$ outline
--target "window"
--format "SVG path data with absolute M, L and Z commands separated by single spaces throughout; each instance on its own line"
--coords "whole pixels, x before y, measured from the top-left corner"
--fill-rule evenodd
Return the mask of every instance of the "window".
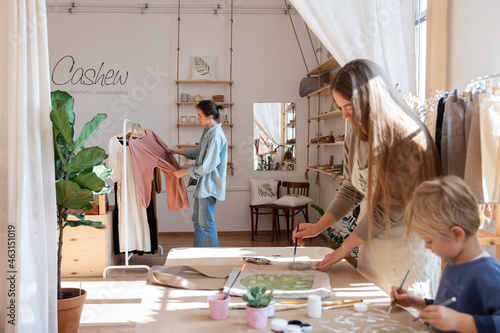
M 427 18 L 426 14 L 427 8 L 427 0 L 415 0 L 415 31 L 416 73 L 416 94 L 422 102 L 425 98 L 425 92 L 426 70 L 426 46 L 427 24 Z

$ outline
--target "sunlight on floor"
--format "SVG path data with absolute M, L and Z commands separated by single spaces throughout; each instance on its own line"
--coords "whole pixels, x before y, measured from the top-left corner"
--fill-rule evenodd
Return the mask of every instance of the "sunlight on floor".
M 76 282 L 62 282 L 62 287 L 68 287 L 79 288 L 81 282 L 81 288 L 87 290 L 87 299 L 82 314 L 80 323 L 136 323 L 141 312 L 141 303 L 146 283 L 145 281 L 80 281 Z

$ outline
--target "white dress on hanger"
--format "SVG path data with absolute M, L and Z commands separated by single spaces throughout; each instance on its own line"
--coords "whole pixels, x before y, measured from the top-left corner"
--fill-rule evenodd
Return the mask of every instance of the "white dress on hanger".
M 129 147 L 126 147 L 127 177 L 127 193 L 122 193 L 123 169 L 123 146 L 116 135 L 110 139 L 108 146 L 108 160 L 107 167 L 114 170 L 110 178 L 113 182 L 117 183 L 117 205 L 119 209 L 119 215 L 118 219 L 119 223 L 119 238 L 120 252 L 125 252 L 125 227 L 128 227 L 128 252 L 136 250 L 138 251 L 151 252 L 151 239 L 146 208 L 140 205 L 139 198 L 134 179 L 134 168 L 131 157 Z M 127 217 L 123 215 L 123 209 L 121 209 L 122 195 L 127 195 Z M 126 217 L 128 219 L 127 223 L 124 223 Z

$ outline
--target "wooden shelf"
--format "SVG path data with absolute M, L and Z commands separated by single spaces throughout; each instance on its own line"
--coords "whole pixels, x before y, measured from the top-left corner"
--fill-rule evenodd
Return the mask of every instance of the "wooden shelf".
M 233 84 L 234 81 L 230 80 L 175 80 L 175 82 L 176 84 L 181 83 L 206 83 L 211 84 L 209 83 L 218 84 L 225 84 L 223 83 L 229 84 Z
M 340 66 L 336 60 L 332 57 L 331 57 L 326 60 L 326 61 L 319 65 L 308 73 L 307 72 L 307 76 L 317 75 L 321 75 L 330 72 L 335 69 L 340 67 Z
M 324 87 L 311 93 L 307 95 L 307 98 L 325 96 L 330 96 L 331 94 L 329 85 Z
M 316 172 L 324 174 L 331 176 L 335 176 L 335 174 L 341 169 L 334 169 L 334 171 L 326 171 L 323 169 L 308 167 L 306 167 L 306 170 L 316 171 Z M 337 178 L 341 179 L 345 179 L 344 178 L 343 176 L 337 176 Z
M 196 105 L 199 103 L 197 102 L 175 102 L 177 106 L 178 105 Z M 217 105 L 229 105 L 233 106 L 234 104 L 234 102 L 213 102 Z
M 310 143 L 312 142 L 308 143 L 311 145 L 322 146 L 340 146 L 344 144 L 344 141 L 340 141 L 342 142 L 334 142 L 330 143 L 332 142 L 324 143 Z
M 338 110 L 334 110 L 336 111 L 332 111 L 315 116 L 309 117 L 308 120 L 321 120 L 332 119 L 341 118 L 342 116 L 342 111 Z

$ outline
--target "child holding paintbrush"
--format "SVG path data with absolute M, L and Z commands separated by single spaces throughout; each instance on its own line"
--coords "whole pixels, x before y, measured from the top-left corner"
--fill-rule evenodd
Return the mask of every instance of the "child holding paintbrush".
M 480 226 L 480 219 L 476 200 L 464 181 L 454 175 L 424 182 L 417 187 L 407 207 L 405 218 L 408 232 L 414 232 L 425 241 L 426 247 L 440 257 L 446 265 L 441 278 L 436 297 L 433 301 L 417 297 L 403 289 L 398 293 L 399 286 L 392 286 L 391 299 L 401 306 L 412 307 L 421 310 L 420 319 L 429 324 L 437 331 L 478 332 L 500 332 L 500 265 L 497 260 L 481 249 L 476 234 Z

